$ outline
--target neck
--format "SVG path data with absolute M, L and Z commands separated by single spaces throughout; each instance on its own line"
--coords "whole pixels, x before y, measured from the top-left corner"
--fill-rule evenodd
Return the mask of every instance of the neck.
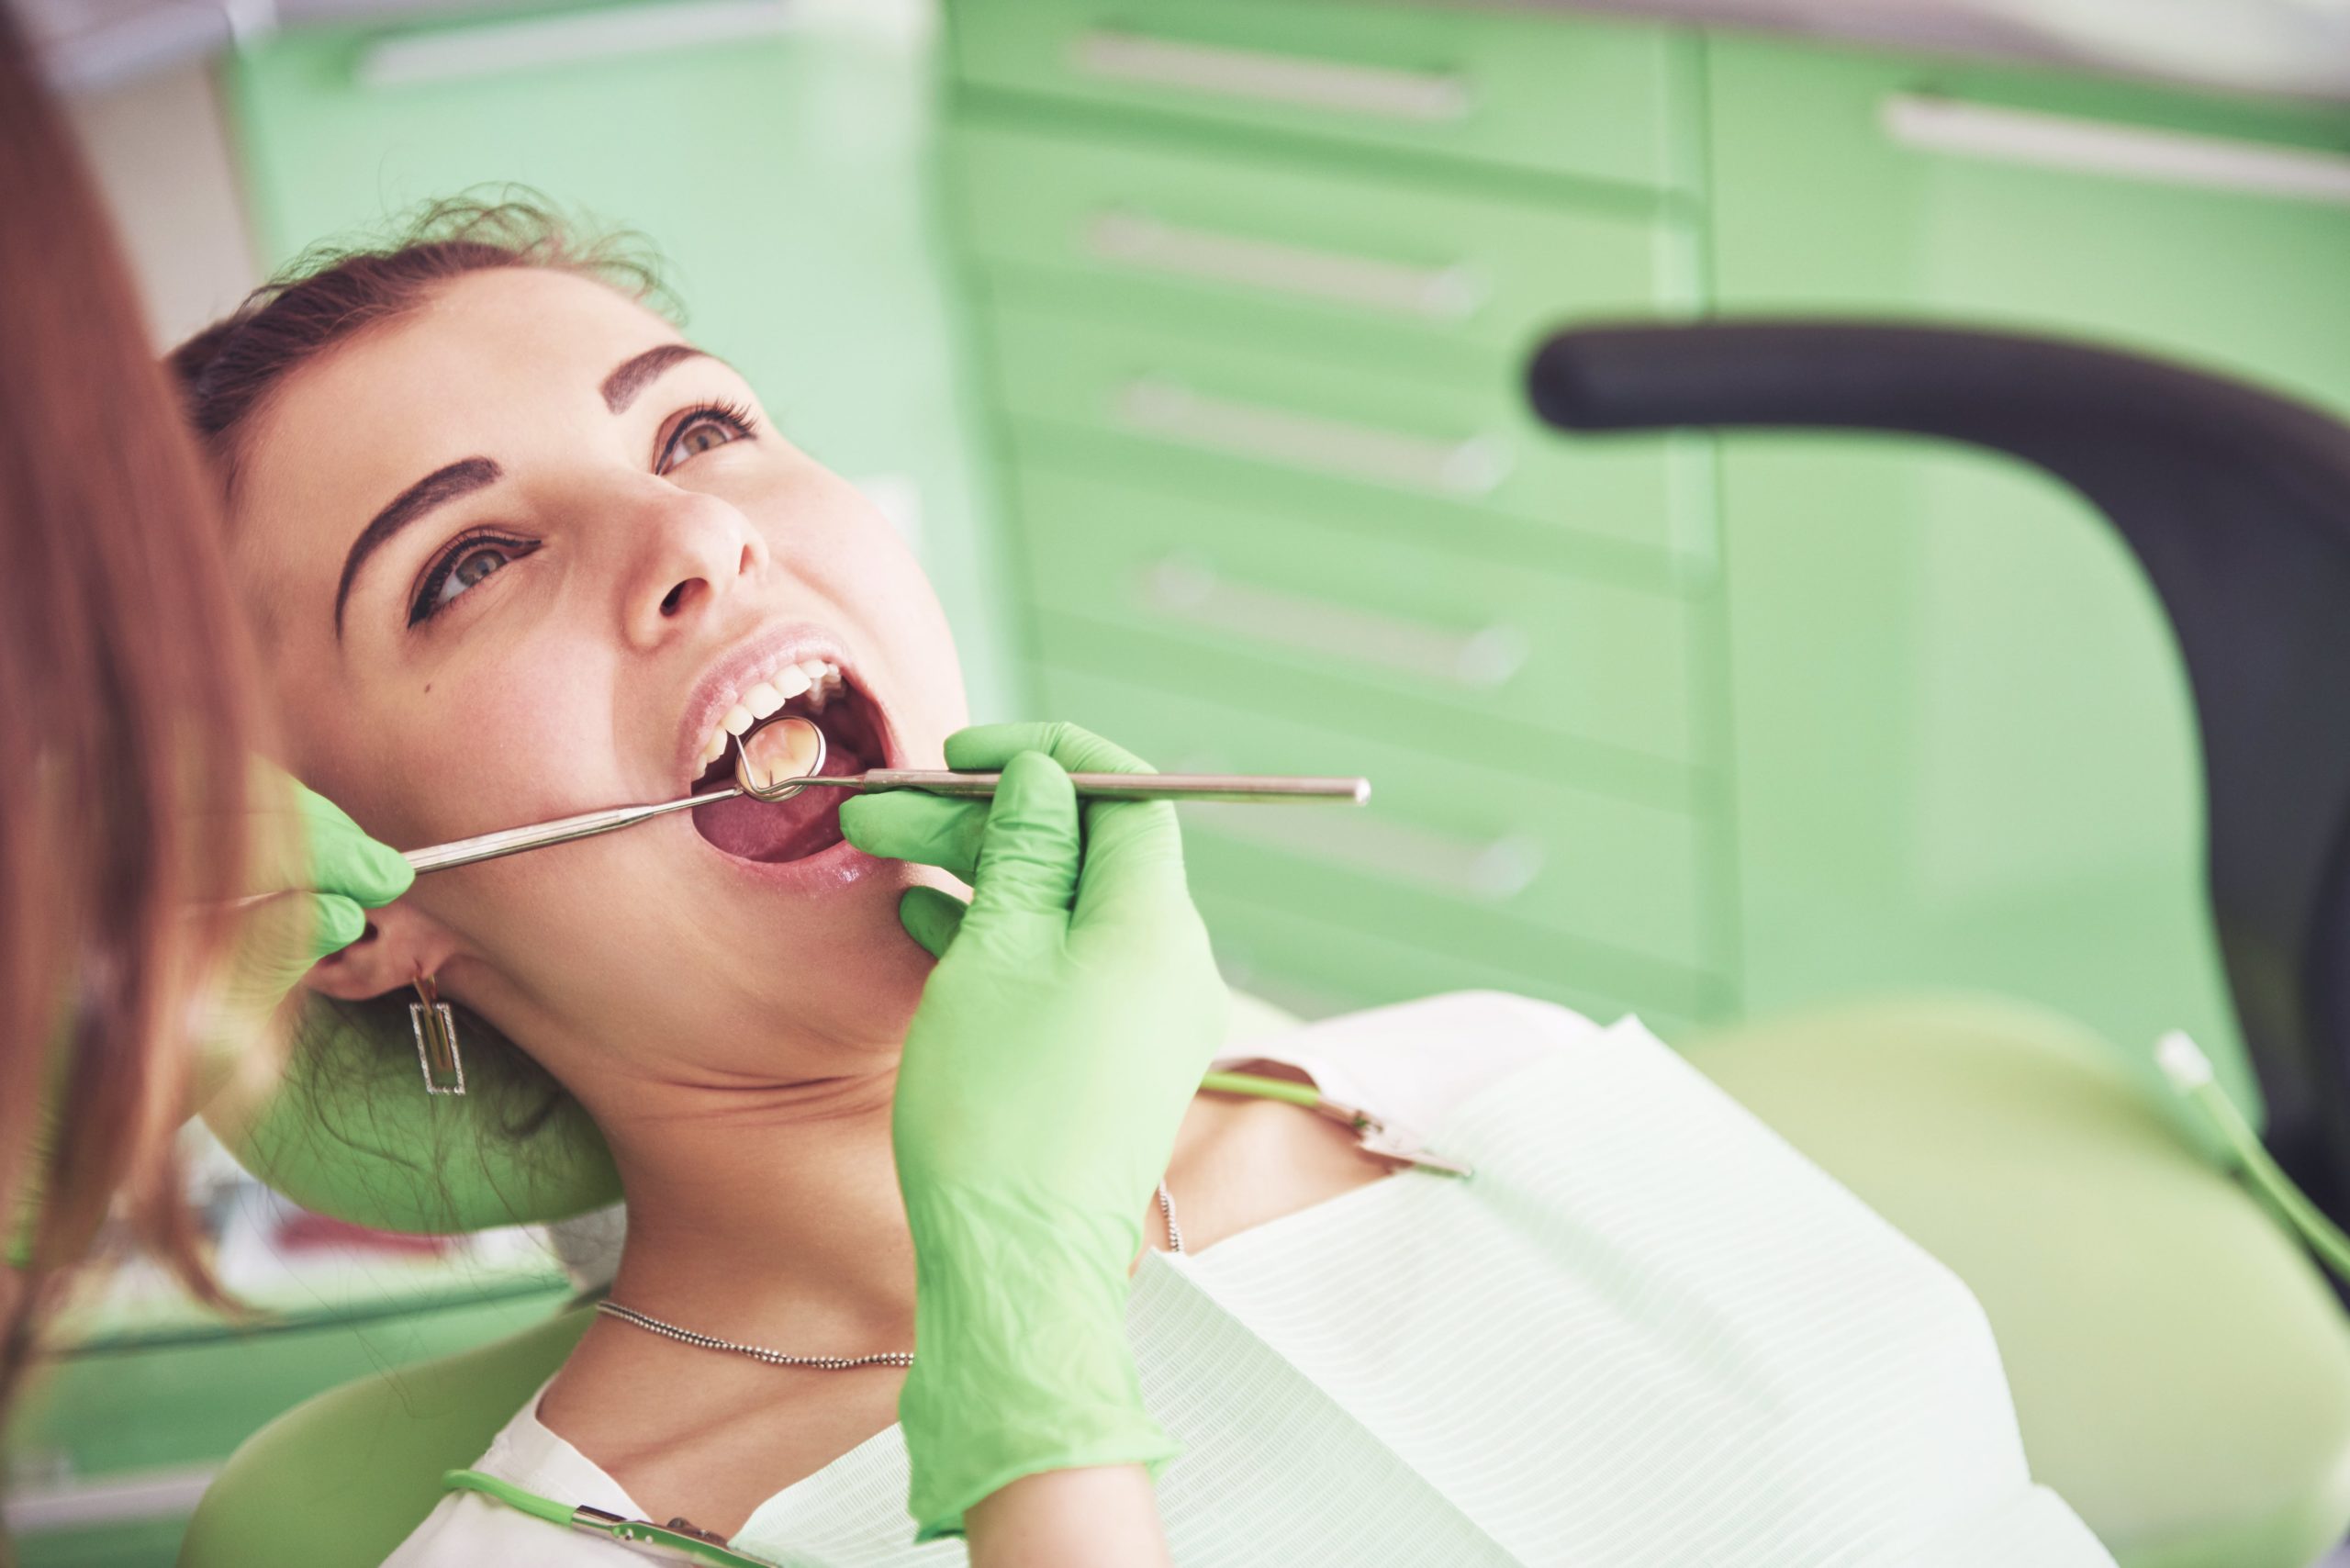
M 765 1089 L 682 1092 L 675 1105 L 636 1107 L 612 1142 L 629 1203 L 629 1233 L 610 1298 L 633 1309 L 699 1332 L 800 1353 L 856 1355 L 913 1348 L 914 1260 L 889 1137 L 894 1067 L 866 1075 Z M 1230 1130 L 1237 1105 L 1214 1096 L 1193 1099 L 1179 1129 L 1167 1179 L 1180 1196 L 1214 1166 L 1218 1137 Z
M 612 1145 L 629 1202 L 629 1234 L 611 1297 L 640 1311 L 707 1333 L 811 1353 L 856 1354 L 912 1348 L 914 1261 L 889 1140 L 893 1065 L 864 1075 L 757 1088 L 677 1089 L 632 1108 Z

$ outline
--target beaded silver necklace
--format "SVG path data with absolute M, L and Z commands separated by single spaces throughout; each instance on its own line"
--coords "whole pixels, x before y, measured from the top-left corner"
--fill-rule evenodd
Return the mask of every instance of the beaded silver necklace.
M 873 1366 L 911 1367 L 915 1357 L 912 1351 L 890 1351 L 853 1357 L 796 1355 L 701 1334 L 646 1315 L 608 1298 L 597 1304 L 597 1312 L 680 1343 L 699 1348 L 739 1355 L 773 1366 L 830 1371 L 844 1371 Z M 1163 1180 L 1157 1188 L 1157 1199 L 1167 1227 L 1170 1252 L 1181 1254 L 1185 1249 L 1171 1195 Z

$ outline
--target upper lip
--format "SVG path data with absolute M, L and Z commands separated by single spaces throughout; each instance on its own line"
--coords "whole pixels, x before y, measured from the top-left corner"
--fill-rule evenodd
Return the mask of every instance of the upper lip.
M 808 622 L 767 628 L 744 638 L 716 658 L 692 687 L 683 706 L 677 743 L 677 775 L 689 784 L 703 773 L 702 746 L 724 712 L 739 700 L 743 691 L 785 664 L 809 659 L 828 660 L 840 667 L 845 682 L 875 706 L 883 744 L 894 754 L 895 741 L 886 711 L 863 682 L 837 636 L 822 627 Z

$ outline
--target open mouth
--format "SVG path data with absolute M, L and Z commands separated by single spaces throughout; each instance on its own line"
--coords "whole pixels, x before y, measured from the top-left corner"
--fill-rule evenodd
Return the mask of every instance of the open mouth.
M 887 765 L 887 742 L 878 708 L 836 662 L 813 658 L 784 666 L 746 687 L 736 705 L 723 714 L 702 749 L 707 767 L 692 786 L 696 793 L 734 782 L 735 737 L 744 738 L 784 717 L 798 716 L 814 722 L 824 734 L 827 752 L 821 773 L 840 778 Z M 699 834 L 717 848 L 738 858 L 770 864 L 807 858 L 842 842 L 837 808 L 851 791 L 815 787 L 772 804 L 744 796 L 690 812 Z

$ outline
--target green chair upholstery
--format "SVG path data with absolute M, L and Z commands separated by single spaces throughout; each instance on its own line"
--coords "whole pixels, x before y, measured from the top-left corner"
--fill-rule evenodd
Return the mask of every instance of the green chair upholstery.
M 1687 1041 L 1689 1058 L 1733 1096 L 1959 1275 L 1983 1304 L 2000 1345 L 2033 1473 L 2069 1502 L 2127 1568 L 2305 1568 L 2340 1540 L 2350 1523 L 2350 1320 L 2299 1244 L 2250 1193 L 2204 1159 L 2109 1044 L 2064 1018 L 2017 1003 L 1977 998 L 1906 998 L 1802 1013 Z
M 286 1412 L 239 1447 L 204 1496 L 183 1538 L 179 1563 L 192 1568 L 377 1568 L 438 1503 L 442 1472 L 469 1465 L 568 1354 L 594 1316 L 591 1305 L 575 1305 L 531 1328 L 475 1349 L 333 1388 Z

